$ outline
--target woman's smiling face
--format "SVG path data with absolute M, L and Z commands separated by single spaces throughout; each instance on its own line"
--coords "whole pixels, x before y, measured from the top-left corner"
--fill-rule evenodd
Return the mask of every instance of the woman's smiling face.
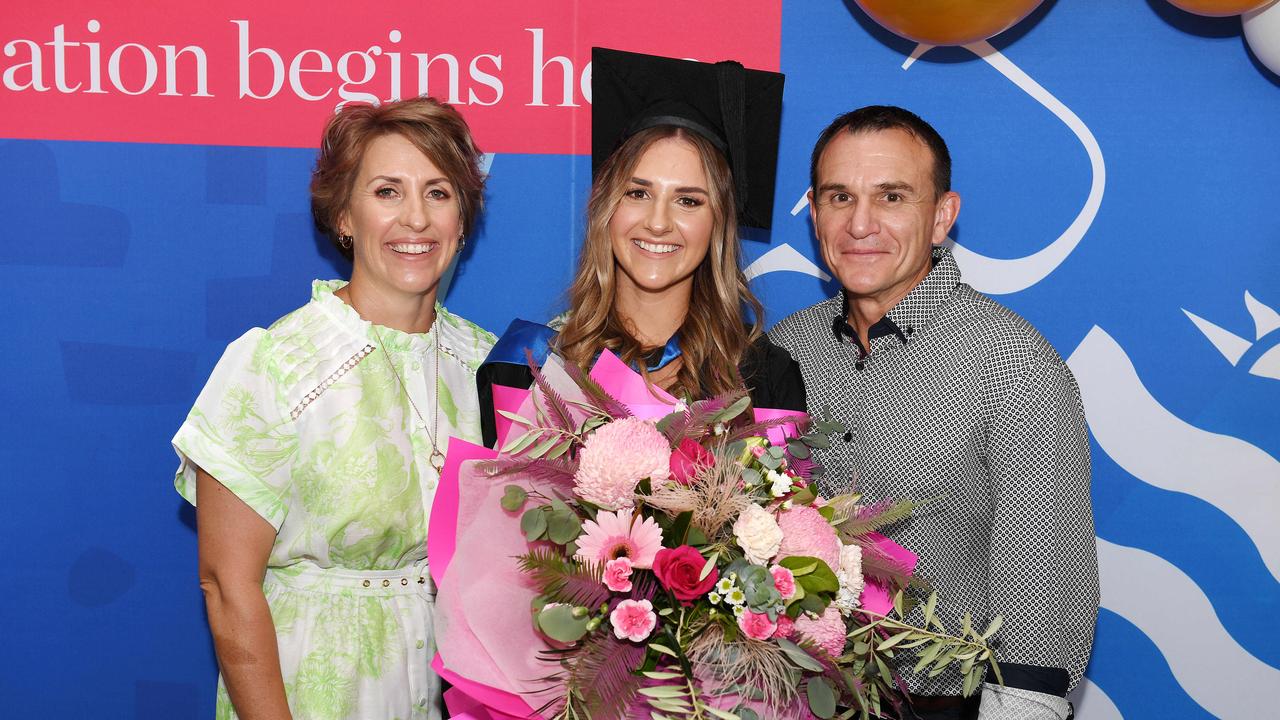
M 692 281 L 694 272 L 707 256 L 714 226 L 714 214 L 711 206 L 707 177 L 701 157 L 693 145 L 679 138 L 665 138 L 654 142 L 641 156 L 609 221 L 608 228 L 615 261 L 619 269 L 618 290 L 661 292 Z
M 402 135 L 388 134 L 373 139 L 365 151 L 354 185 L 348 209 L 342 214 L 339 225 L 342 234 L 353 236 L 354 260 L 352 282 L 365 284 L 381 293 L 417 295 L 434 295 L 445 272 L 456 254 L 463 229 L 459 203 L 453 185 L 436 164 Z

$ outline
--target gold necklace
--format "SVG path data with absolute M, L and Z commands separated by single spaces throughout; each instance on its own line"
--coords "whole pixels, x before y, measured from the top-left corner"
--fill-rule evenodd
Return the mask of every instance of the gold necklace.
M 429 461 L 439 475 L 444 467 L 445 455 L 439 450 L 436 440 L 438 429 L 439 391 L 439 359 L 440 353 L 438 332 L 433 339 L 434 349 L 434 380 L 436 384 L 432 428 L 428 431 L 426 422 L 413 400 L 395 366 L 376 326 L 372 326 L 376 337 L 391 370 L 397 381 L 400 388 L 420 422 L 421 427 L 427 434 L 432 450 Z

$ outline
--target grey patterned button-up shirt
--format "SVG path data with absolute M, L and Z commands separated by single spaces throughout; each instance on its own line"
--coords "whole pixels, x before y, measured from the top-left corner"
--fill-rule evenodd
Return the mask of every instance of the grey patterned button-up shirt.
M 802 366 L 811 415 L 828 411 L 850 431 L 814 456 L 826 469 L 826 494 L 846 492 L 855 482 L 868 499 L 903 498 L 919 501 L 939 498 L 886 533 L 920 556 L 917 573 L 939 593 L 939 614 L 950 630 L 959 631 L 963 612 L 970 612 L 982 628 L 996 614 L 1004 617 L 996 657 L 1015 671 L 1004 675 L 1010 686 L 1061 695 L 1080 680 L 1090 655 L 1099 599 L 1096 548 L 1090 498 L 1089 445 L 1079 390 L 1066 364 L 1044 338 L 1021 317 L 960 282 L 960 272 L 948 249 L 935 248 L 932 271 L 879 324 L 865 351 L 840 328 L 845 312 L 841 295 L 790 315 L 768 334 Z M 945 673 L 934 679 L 908 674 L 914 662 L 903 661 L 900 668 L 913 694 L 958 695 L 963 682 L 959 673 Z

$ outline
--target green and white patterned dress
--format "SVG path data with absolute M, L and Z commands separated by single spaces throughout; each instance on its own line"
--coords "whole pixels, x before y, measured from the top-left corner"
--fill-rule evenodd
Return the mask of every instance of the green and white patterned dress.
M 440 718 L 440 681 L 428 667 L 434 648 L 432 620 L 434 590 L 426 569 L 427 522 L 439 475 L 430 463 L 431 442 L 378 344 L 379 334 L 415 405 L 429 424 L 439 395 L 438 441 L 443 452 L 450 436 L 479 443 L 480 429 L 474 374 L 495 340 L 492 334 L 436 305 L 437 321 L 427 334 L 410 334 L 371 325 L 333 293 L 346 283 L 316 280 L 311 301 L 264 330 L 257 327 L 230 344 L 173 441 L 181 461 L 174 483 L 184 498 L 196 504 L 196 465 L 217 479 L 277 529 L 264 586 L 277 634 L 284 682 L 294 717 L 300 720 Z M 220 678 L 216 718 L 236 718 Z M 439 340 L 439 378 L 433 369 Z

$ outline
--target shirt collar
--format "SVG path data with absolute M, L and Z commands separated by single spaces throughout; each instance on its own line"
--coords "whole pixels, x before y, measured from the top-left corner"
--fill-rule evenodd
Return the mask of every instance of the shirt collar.
M 948 247 L 934 247 L 932 253 L 933 266 L 927 276 L 882 318 L 872 325 L 868 332 L 869 340 L 892 335 L 905 344 L 909 336 L 928 322 L 960 282 L 960 271 Z M 848 294 L 842 290 L 840 294 L 839 314 L 833 318 L 832 331 L 839 342 L 853 342 L 861 347 L 855 330 L 848 322 Z

